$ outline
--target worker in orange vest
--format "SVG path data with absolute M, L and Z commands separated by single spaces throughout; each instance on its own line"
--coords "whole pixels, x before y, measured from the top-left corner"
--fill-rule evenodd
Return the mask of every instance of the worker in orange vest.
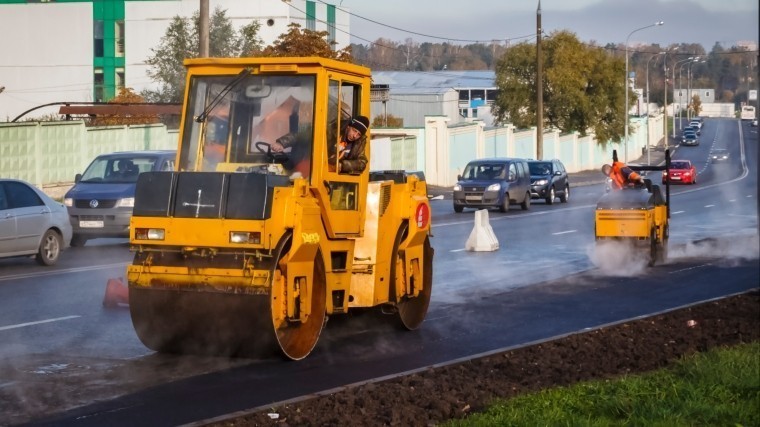
M 613 189 L 621 189 L 627 186 L 637 184 L 644 184 L 644 180 L 642 176 L 627 166 L 623 163 L 615 160 L 612 165 L 606 164 L 602 166 L 602 172 L 611 179 Z

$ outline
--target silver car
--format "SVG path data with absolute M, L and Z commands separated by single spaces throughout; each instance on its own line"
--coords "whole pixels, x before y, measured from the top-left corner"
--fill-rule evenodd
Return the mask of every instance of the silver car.
M 36 187 L 24 181 L 11 179 L 0 179 L 0 258 L 34 255 L 38 263 L 48 266 L 56 263 L 62 250 L 67 247 L 72 237 L 72 228 L 70 224 L 66 208 L 62 203 L 56 202 Z

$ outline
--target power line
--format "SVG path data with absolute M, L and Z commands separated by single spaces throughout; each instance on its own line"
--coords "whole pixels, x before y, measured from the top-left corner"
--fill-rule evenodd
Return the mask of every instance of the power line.
M 499 41 L 507 41 L 516 40 L 533 36 L 533 34 L 511 38 L 503 39 L 480 40 L 458 39 L 449 37 L 435 36 L 404 29 L 386 24 L 352 13 L 345 9 L 340 8 L 339 6 L 335 6 L 336 9 L 347 14 L 367 21 L 388 28 L 408 33 L 425 37 L 443 40 L 480 43 L 485 43 Z M 316 0 L 319 2 L 326 5 L 332 5 L 321 0 Z

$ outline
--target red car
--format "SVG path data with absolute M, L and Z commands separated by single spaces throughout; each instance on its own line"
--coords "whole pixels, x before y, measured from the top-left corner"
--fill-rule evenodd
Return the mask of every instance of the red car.
M 671 163 L 670 169 L 666 171 L 668 173 L 663 172 L 662 179 L 662 183 L 665 184 L 670 178 L 670 183 L 696 184 L 697 176 L 697 172 L 695 166 L 688 160 L 672 160 Z

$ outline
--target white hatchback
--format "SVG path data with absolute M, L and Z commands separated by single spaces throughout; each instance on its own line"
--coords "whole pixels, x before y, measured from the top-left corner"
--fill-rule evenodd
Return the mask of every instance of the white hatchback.
M 12 179 L 0 179 L 0 258 L 34 255 L 38 263 L 48 266 L 56 263 L 62 250 L 69 246 L 72 235 L 72 228 L 70 224 L 66 208 L 62 203 L 56 202 L 36 187 L 24 181 Z

